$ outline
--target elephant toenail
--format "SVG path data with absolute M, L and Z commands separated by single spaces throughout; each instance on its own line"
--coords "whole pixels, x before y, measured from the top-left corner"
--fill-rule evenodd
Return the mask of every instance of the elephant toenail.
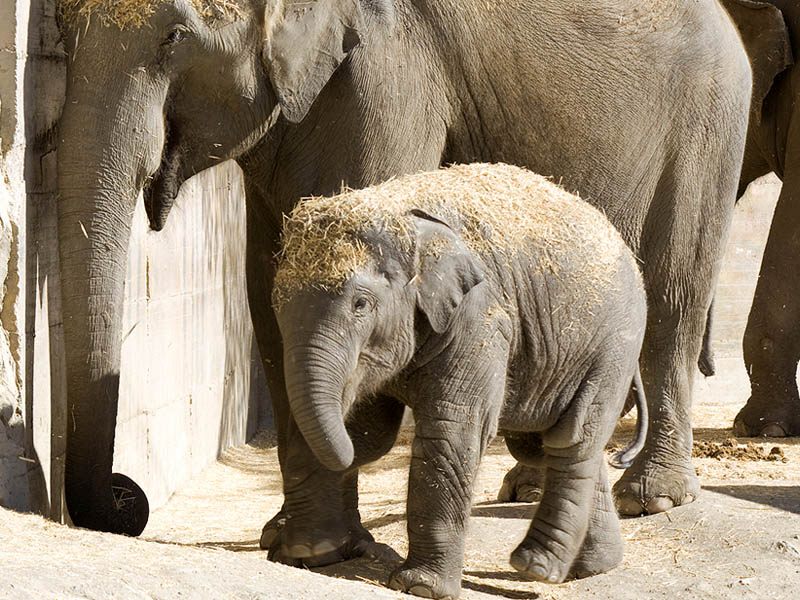
M 762 437 L 786 437 L 787 435 L 786 431 L 780 424 L 776 423 L 771 423 L 761 429 L 759 436 Z
M 639 500 L 629 495 L 625 495 L 616 499 L 615 503 L 618 511 L 621 515 L 628 516 L 639 516 L 645 511 L 644 507 Z
M 524 572 L 528 570 L 528 563 L 526 559 L 518 553 L 514 552 L 510 557 L 509 561 L 511 566 L 515 569 L 519 571 Z
M 416 585 L 411 587 L 408 591 L 412 594 L 418 596 L 426 598 L 434 598 L 432 590 L 426 586 L 422 585 Z
M 297 558 L 307 558 L 313 556 L 311 549 L 308 545 L 302 544 L 295 544 L 288 548 L 286 552 L 290 557 Z
M 261 549 L 269 549 L 279 534 L 279 530 L 271 528 L 263 531 L 259 541 L 259 545 Z
M 665 496 L 657 496 L 649 501 L 647 505 L 647 513 L 654 514 L 664 512 L 674 507 L 674 503 L 669 497 Z
M 391 589 L 399 591 L 405 591 L 405 588 L 401 581 L 397 578 L 392 578 L 388 583 L 388 587 Z
M 337 546 L 336 546 L 329 540 L 324 540 L 317 543 L 313 546 L 312 552 L 314 556 L 316 556 L 332 552 L 337 550 Z

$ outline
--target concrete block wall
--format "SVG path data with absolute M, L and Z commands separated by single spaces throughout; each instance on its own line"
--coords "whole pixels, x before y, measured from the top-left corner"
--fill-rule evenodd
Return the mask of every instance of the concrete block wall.
M 773 213 L 781 187 L 780 179 L 771 174 L 753 182 L 736 206 L 732 228 L 722 263 L 720 276 L 717 284 L 714 326 L 712 330 L 712 341 L 716 359 L 717 375 L 706 379 L 698 375 L 693 397 L 707 403 L 733 403 L 742 407 L 750 396 L 750 386 L 742 355 L 742 340 Z
M 244 284 L 244 208 L 241 175 L 231 162 L 202 174 L 184 187 L 163 233 L 150 233 L 140 202 L 133 229 L 126 284 L 121 384 L 114 469 L 135 479 L 145 489 L 153 508 L 165 502 L 169 495 L 230 445 L 243 443 L 257 428 L 259 414 L 269 416 L 257 403 L 266 399 L 266 389 L 254 345 Z M 62 492 L 66 413 L 64 355 L 58 264 L 55 182 L 57 125 L 64 93 L 64 59 L 55 22 L 55 0 L 0 0 L 0 278 L 0 392 L 0 505 L 41 512 L 57 519 L 65 519 Z

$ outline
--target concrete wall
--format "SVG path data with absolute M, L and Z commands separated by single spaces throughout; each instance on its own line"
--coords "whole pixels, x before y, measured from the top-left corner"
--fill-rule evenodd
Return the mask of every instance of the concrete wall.
M 773 175 L 768 175 L 752 183 L 737 204 L 731 233 L 723 260 L 721 273 L 718 281 L 712 342 L 716 358 L 717 376 L 705 379 L 699 375 L 695 389 L 695 398 L 707 403 L 733 403 L 743 407 L 749 397 L 750 387 L 742 355 L 742 340 L 773 213 L 781 187 L 780 180 Z
M 253 343 L 244 284 L 244 207 L 240 170 L 231 162 L 198 176 L 182 190 L 163 233 L 149 232 L 141 202 L 137 211 L 128 263 L 124 319 L 126 336 L 122 351 L 121 393 L 114 468 L 136 480 L 145 490 L 153 508 L 163 503 L 176 488 L 215 458 L 226 446 L 243 443 L 258 425 L 258 401 L 267 395 Z M 63 518 L 62 484 L 66 413 L 64 386 L 64 355 L 58 265 L 55 180 L 57 121 L 63 99 L 64 60 L 54 19 L 54 0 L 0 0 L 0 133 L 2 137 L 0 192 L 0 276 L 5 283 L 0 289 L 0 504 Z
M 27 11 L 15 1 L 3 0 L 0 4 L 0 275 L 4 284 L 0 287 L 0 394 L 0 503 L 16 508 L 26 508 L 36 503 L 38 489 L 34 484 L 37 465 L 30 457 L 30 432 L 23 392 L 22 341 L 20 336 L 24 315 L 24 302 L 20 287 L 23 270 L 20 250 L 24 228 L 20 228 L 20 223 L 24 222 L 25 202 L 24 168 L 25 164 L 25 145 L 21 141 L 25 135 L 23 95 L 28 18 Z

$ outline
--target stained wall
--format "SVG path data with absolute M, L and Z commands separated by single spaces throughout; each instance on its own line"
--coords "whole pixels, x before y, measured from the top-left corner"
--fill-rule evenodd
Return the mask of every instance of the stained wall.
M 254 345 L 244 285 L 244 210 L 241 174 L 234 163 L 205 172 L 184 186 L 163 233 L 149 232 L 141 202 L 135 216 L 126 281 L 120 400 L 114 468 L 132 477 L 145 489 L 153 508 L 163 503 L 169 495 L 231 444 L 242 444 L 257 428 L 260 402 L 266 401 L 266 390 Z M 62 490 L 67 408 L 65 394 L 64 353 L 58 265 L 55 178 L 57 125 L 64 93 L 65 63 L 55 22 L 54 0 L 0 0 L 0 273 L 0 441 L 0 505 L 64 518 Z

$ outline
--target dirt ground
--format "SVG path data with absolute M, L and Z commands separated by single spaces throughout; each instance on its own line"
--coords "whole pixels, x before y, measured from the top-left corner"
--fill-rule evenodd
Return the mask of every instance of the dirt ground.
M 475 493 L 465 560 L 462 598 L 473 600 L 492 598 L 531 599 L 591 598 L 633 600 L 666 597 L 709 599 L 725 598 L 794 599 L 800 589 L 800 439 L 733 440 L 729 427 L 737 407 L 731 404 L 701 404 L 695 408 L 695 464 L 704 488 L 697 502 L 660 515 L 624 520 L 622 524 L 626 545 L 625 563 L 610 573 L 554 586 L 523 580 L 508 564 L 508 556 L 525 532 L 534 504 L 498 504 L 494 499 L 505 471 L 514 464 L 499 440 L 493 444 L 483 462 Z M 280 507 L 281 500 L 276 451 L 263 435 L 252 444 L 230 450 L 154 514 L 140 540 L 70 529 L 30 516 L 0 510 L 0 598 L 176 598 L 403 598 L 382 586 L 394 564 L 364 558 L 310 572 L 269 563 L 257 544 L 262 524 Z M 406 551 L 404 504 L 410 433 L 406 432 L 390 455 L 365 469 L 361 481 L 361 510 L 364 523 L 377 539 L 403 555 Z M 624 419 L 612 444 L 620 444 L 632 434 L 633 419 Z M 610 469 L 612 480 L 620 473 Z

